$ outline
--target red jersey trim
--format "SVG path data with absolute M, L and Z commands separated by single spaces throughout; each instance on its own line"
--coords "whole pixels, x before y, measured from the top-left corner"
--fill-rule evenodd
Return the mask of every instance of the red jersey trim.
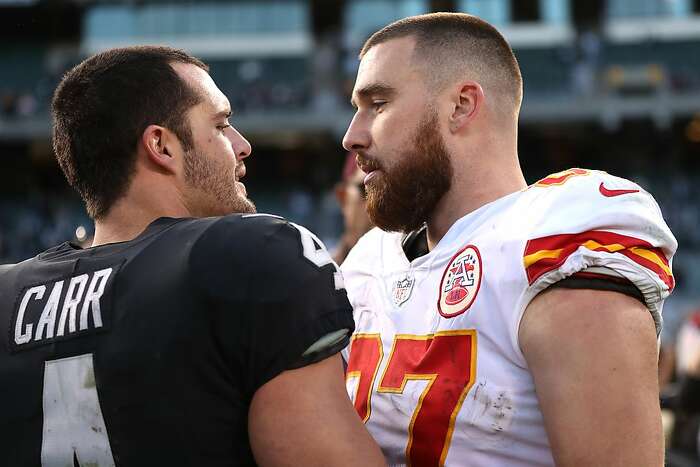
M 593 251 L 600 251 L 615 254 L 622 254 L 639 265 L 653 272 L 672 290 L 675 283 L 668 261 L 661 249 L 653 246 L 648 242 L 637 238 L 605 231 L 589 231 L 576 234 L 561 234 L 548 236 L 530 240 L 526 244 L 523 261 L 530 286 L 542 275 L 558 268 L 579 248 L 583 247 Z

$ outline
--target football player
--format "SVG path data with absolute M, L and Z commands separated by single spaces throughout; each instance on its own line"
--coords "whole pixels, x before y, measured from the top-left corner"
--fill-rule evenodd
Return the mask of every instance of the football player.
M 70 184 L 80 193 L 95 224 L 94 244 L 86 249 L 66 242 L 22 263 L 0 268 L 0 381 L 0 465 L 7 466 L 305 466 L 385 465 L 380 452 L 363 426 L 345 392 L 339 349 L 346 345 L 354 324 L 340 274 L 321 242 L 306 229 L 277 217 L 257 214 L 240 179 L 246 174 L 244 159 L 251 154 L 251 145 L 231 126 L 229 102 L 209 76 L 206 65 L 181 51 L 163 47 L 130 47 L 96 54 L 68 72 L 55 92 L 52 104 L 55 153 Z
M 677 244 L 653 198 L 635 183 L 596 170 L 570 169 L 528 186 L 520 169 L 517 151 L 517 125 L 522 96 L 522 78 L 510 46 L 493 26 L 476 17 L 463 14 L 432 14 L 399 20 L 371 36 L 364 46 L 351 101 L 357 110 L 343 140 L 364 172 L 369 215 L 377 227 L 361 238 L 342 266 L 357 326 L 349 351 L 346 385 L 358 411 L 391 464 L 419 466 L 663 466 L 663 444 L 657 382 L 657 342 L 663 302 L 675 285 L 670 263 Z

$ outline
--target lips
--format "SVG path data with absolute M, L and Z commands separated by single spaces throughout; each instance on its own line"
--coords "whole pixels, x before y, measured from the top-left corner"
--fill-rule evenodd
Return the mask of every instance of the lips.
M 240 163 L 236 168 L 235 173 L 235 180 L 237 181 L 244 177 L 246 174 L 246 168 L 244 163 Z
M 362 155 L 358 154 L 356 157 L 356 161 L 358 166 L 361 170 L 367 174 L 369 174 L 374 171 L 382 169 L 381 168 L 377 161 L 373 160 Z
M 381 170 L 381 166 L 377 161 L 367 157 L 367 156 L 358 153 L 356 157 L 356 161 L 358 166 L 366 175 L 363 181 L 364 185 L 366 186 L 372 182 L 379 174 Z

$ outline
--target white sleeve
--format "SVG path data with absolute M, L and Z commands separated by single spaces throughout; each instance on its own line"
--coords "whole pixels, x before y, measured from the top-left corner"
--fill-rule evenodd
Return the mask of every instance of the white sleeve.
M 587 175 L 574 178 L 560 186 L 534 186 L 529 189 L 543 190 L 532 205 L 536 213 L 523 256 L 523 264 L 529 285 L 523 305 L 523 310 L 537 294 L 551 285 L 571 275 L 584 270 L 593 271 L 597 268 L 605 268 L 628 280 L 638 288 L 660 332 L 663 301 L 673 290 L 672 259 L 677 247 L 677 242 L 664 220 L 658 206 L 650 194 L 632 182 L 597 171 L 587 171 Z

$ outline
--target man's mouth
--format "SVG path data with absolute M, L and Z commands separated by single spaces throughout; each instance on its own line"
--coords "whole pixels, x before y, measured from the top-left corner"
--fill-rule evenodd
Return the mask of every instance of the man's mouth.
M 241 163 L 236 167 L 235 172 L 235 181 L 238 181 L 246 175 L 246 168 L 244 163 Z
M 373 172 L 381 169 L 380 165 L 376 162 L 359 154 L 356 157 L 356 161 L 359 168 L 368 175 Z

